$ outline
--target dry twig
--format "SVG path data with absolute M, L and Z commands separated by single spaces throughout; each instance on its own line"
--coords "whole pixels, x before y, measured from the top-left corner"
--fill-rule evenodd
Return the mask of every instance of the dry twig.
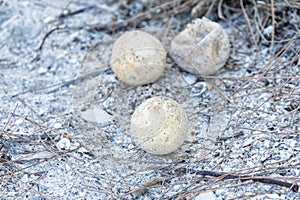
M 196 175 L 209 176 L 216 177 L 218 180 L 231 179 L 243 181 L 247 181 L 251 180 L 251 181 L 264 183 L 268 184 L 272 184 L 284 187 L 289 188 L 294 192 L 298 192 L 299 188 L 299 186 L 295 183 L 290 183 L 278 180 L 271 178 L 264 177 L 260 176 L 254 176 L 256 175 L 249 176 L 224 173 L 225 172 L 219 172 L 200 170 L 196 170 L 184 168 L 180 168 L 173 170 L 178 173 L 187 173 Z

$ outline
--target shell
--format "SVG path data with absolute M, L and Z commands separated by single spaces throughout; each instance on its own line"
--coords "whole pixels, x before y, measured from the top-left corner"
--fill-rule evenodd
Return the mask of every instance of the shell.
M 112 51 L 111 60 L 111 65 L 112 69 L 119 79 L 127 84 L 135 86 L 142 85 L 154 82 L 162 76 L 164 69 L 166 65 L 166 52 L 163 46 L 159 40 L 147 33 L 140 31 L 136 30 L 126 32 L 115 41 Z
M 188 24 L 187 28 L 181 32 L 172 40 L 170 50 L 170 54 L 179 67 L 189 72 L 194 74 L 207 75 L 211 75 L 216 73 L 225 64 L 228 59 L 230 50 L 230 46 L 228 37 L 226 33 L 222 27 L 217 23 L 213 22 L 206 18 L 197 19 L 192 22 L 192 24 Z
M 147 152 L 158 155 L 168 154 L 174 151 L 180 147 L 183 143 L 186 137 L 188 130 L 188 120 L 186 115 L 181 105 L 175 101 L 168 99 L 164 99 L 161 97 L 155 97 L 148 99 L 138 106 L 133 114 L 131 119 L 131 123 L 130 132 L 133 139 L 139 147 Z

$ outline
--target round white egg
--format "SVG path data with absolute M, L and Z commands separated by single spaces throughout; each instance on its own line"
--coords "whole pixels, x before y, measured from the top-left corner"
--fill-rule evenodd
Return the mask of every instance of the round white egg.
M 161 97 L 155 97 L 148 99 L 138 106 L 133 114 L 131 119 L 131 123 L 130 132 L 133 139 L 139 147 L 147 152 L 158 155 L 168 154 L 174 151 L 180 147 L 183 143 L 186 137 L 188 130 L 188 120 L 186 115 L 181 105 L 175 101 L 168 99 L 164 99 Z
M 120 80 L 130 85 L 137 86 L 155 82 L 158 79 L 162 76 L 166 63 L 166 52 L 163 46 L 160 41 L 156 38 L 145 32 L 136 30 L 126 32 L 118 38 L 115 42 L 112 50 L 111 61 L 111 67 L 114 72 Z

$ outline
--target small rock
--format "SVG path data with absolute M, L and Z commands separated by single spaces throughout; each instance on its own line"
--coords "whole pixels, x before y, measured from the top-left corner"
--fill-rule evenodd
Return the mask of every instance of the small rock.
M 243 147 L 244 147 L 248 146 L 253 143 L 253 139 L 251 138 L 247 138 L 244 140 Z
M 92 109 L 88 109 L 81 112 L 81 117 L 85 120 L 91 122 L 95 122 L 103 124 L 103 123 L 107 123 L 113 120 L 113 116 L 112 116 L 105 111 L 101 109 L 94 108 Z
M 57 129 L 62 127 L 62 124 L 58 122 L 54 124 L 53 127 L 53 128 Z
M 213 192 L 209 191 L 208 192 L 202 193 L 195 197 L 195 200 L 215 200 L 216 198 L 216 196 Z
M 59 150 L 66 150 L 70 149 L 70 140 L 67 138 L 61 138 L 56 145 Z
M 45 74 L 48 70 L 46 68 L 42 67 L 41 66 L 38 70 L 38 74 L 43 75 L 41 74 Z
M 28 174 L 24 174 L 24 176 L 22 176 L 21 181 L 25 183 L 28 182 L 29 178 L 28 179 Z
M 270 25 L 263 30 L 263 34 L 269 39 L 271 36 L 273 32 L 273 27 L 274 26 Z
M 217 189 L 215 192 L 216 195 L 221 195 L 227 192 L 226 191 L 225 189 Z
M 72 169 L 69 163 L 67 163 L 66 162 L 65 167 L 67 171 L 71 171 Z
M 15 125 L 18 126 L 22 125 L 24 123 L 23 119 L 19 119 L 15 121 Z
M 283 199 L 281 198 L 280 197 L 278 194 L 274 193 L 270 194 L 267 194 L 265 195 L 271 199 Z
M 47 16 L 49 17 L 44 18 L 43 22 L 46 23 L 51 23 L 55 21 L 56 21 L 56 17 L 52 16 Z
M 197 81 L 197 77 L 196 77 L 193 75 L 187 75 L 183 76 L 184 79 L 187 84 L 192 85 L 193 84 Z

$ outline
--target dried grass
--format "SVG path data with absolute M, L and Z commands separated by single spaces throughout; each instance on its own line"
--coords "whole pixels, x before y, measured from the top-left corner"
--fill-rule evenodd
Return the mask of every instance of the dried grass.
M 246 161 L 252 157 L 255 140 L 261 140 L 261 144 L 268 140 L 273 145 L 277 142 L 287 143 L 293 140 L 299 143 L 300 114 L 299 65 L 300 60 L 299 51 L 299 27 L 290 22 L 293 11 L 299 13 L 299 4 L 295 1 L 288 1 L 266 3 L 253 1 L 244 1 L 229 3 L 225 1 L 210 1 L 214 6 L 201 2 L 197 6 L 195 1 L 180 1 L 176 0 L 159 4 L 147 11 L 135 15 L 124 22 L 107 25 L 95 25 L 77 28 L 87 28 L 91 30 L 117 30 L 125 26 L 127 30 L 133 28 L 142 21 L 165 17 L 170 18 L 176 15 L 192 11 L 196 15 L 202 16 L 206 14 L 222 18 L 238 30 L 238 26 L 230 16 L 238 15 L 244 18 L 248 28 L 246 37 L 232 36 L 232 56 L 228 62 L 226 70 L 238 71 L 245 64 L 240 60 L 234 60 L 238 55 L 249 54 L 256 54 L 256 60 L 251 60 L 247 67 L 250 75 L 246 76 L 209 76 L 203 77 L 214 86 L 213 92 L 216 98 L 202 104 L 202 108 L 207 108 L 217 105 L 216 110 L 225 110 L 227 115 L 231 115 L 230 120 L 226 122 L 226 130 L 230 129 L 233 134 L 228 137 L 223 134 L 216 142 L 216 149 L 211 149 L 199 157 L 193 157 L 199 152 L 204 150 L 190 148 L 189 152 L 175 154 L 177 158 L 169 157 L 153 157 L 140 151 L 135 147 L 129 150 L 129 154 L 125 154 L 119 149 L 115 149 L 101 128 L 96 128 L 94 124 L 86 125 L 83 131 L 91 131 L 88 138 L 71 136 L 66 132 L 63 136 L 58 129 L 49 128 L 41 121 L 32 120 L 26 116 L 18 115 L 18 104 L 12 111 L 1 131 L 0 146 L 1 157 L 0 162 L 1 191 L 10 190 L 17 190 L 18 198 L 23 198 L 25 194 L 30 193 L 46 199 L 58 199 L 62 198 L 47 193 L 40 188 L 39 183 L 49 173 L 45 170 L 36 171 L 38 165 L 42 169 L 45 163 L 55 163 L 66 164 L 74 174 L 80 177 L 81 183 L 80 187 L 73 190 L 84 190 L 113 199 L 143 197 L 159 193 L 161 199 L 173 199 L 192 198 L 205 191 L 215 191 L 223 189 L 245 188 L 253 183 L 250 178 L 245 181 L 235 177 L 227 179 L 228 175 L 245 176 L 255 176 L 292 183 L 300 183 L 299 175 L 287 173 L 295 169 L 299 170 L 299 158 L 295 155 L 285 159 L 280 158 L 275 162 L 269 162 L 267 157 L 264 162 L 259 161 L 253 166 L 248 166 Z M 249 155 L 245 154 L 236 170 L 230 171 L 221 176 L 201 176 L 189 168 L 212 166 L 211 171 L 219 171 L 228 163 L 236 161 L 230 155 L 237 150 L 234 144 L 243 143 L 250 138 L 254 139 L 243 148 L 249 148 Z M 13 119 L 22 119 L 26 124 L 35 126 L 34 134 L 25 135 L 21 132 L 6 129 Z M 67 138 L 76 146 L 68 150 L 58 149 L 56 145 L 61 136 Z M 77 78 L 53 87 L 58 88 L 66 84 L 78 84 L 88 78 L 101 74 L 104 70 Z M 233 196 L 232 199 L 243 199 L 268 194 L 254 191 L 246 192 L 241 196 Z M 250 48 L 255 46 L 256 52 L 242 52 L 239 45 L 246 43 Z M 118 165 L 121 178 L 114 174 L 110 174 L 113 166 L 108 165 Z M 267 37 L 263 32 L 269 24 L 273 26 L 271 35 Z M 149 179 L 145 182 L 139 180 L 141 174 L 149 174 Z M 127 173 L 126 170 L 137 165 L 141 166 L 132 173 Z M 23 179 L 27 175 L 35 178 L 30 183 Z M 262 53 L 266 45 L 269 53 L 266 59 Z M 77 127 L 82 123 L 74 119 L 70 123 Z M 94 171 L 98 165 L 107 170 L 100 172 Z M 279 177 L 269 177 L 274 173 L 287 175 Z M 252 98 L 257 98 L 257 104 L 250 104 Z M 158 9 L 162 11 L 154 17 L 153 12 Z M 259 124 L 255 128 L 244 124 Z M 256 66 L 256 63 L 265 63 L 263 67 Z M 27 92 L 14 95 L 15 99 Z M 277 191 L 289 192 L 278 187 Z M 73 163 L 81 163 L 82 169 Z M 200 113 L 196 112 L 191 115 L 195 117 Z M 266 99 L 259 99 L 263 93 Z M 270 126 L 267 131 L 263 124 Z M 187 169 L 183 173 L 178 169 Z M 293 151 L 299 154 L 300 149 Z M 123 123 L 129 123 L 127 118 Z M 44 40 L 52 33 L 48 33 Z M 214 117 L 215 112 L 209 116 Z M 155 177 L 155 173 L 161 176 Z M 205 111 L 213 109 L 203 109 Z

